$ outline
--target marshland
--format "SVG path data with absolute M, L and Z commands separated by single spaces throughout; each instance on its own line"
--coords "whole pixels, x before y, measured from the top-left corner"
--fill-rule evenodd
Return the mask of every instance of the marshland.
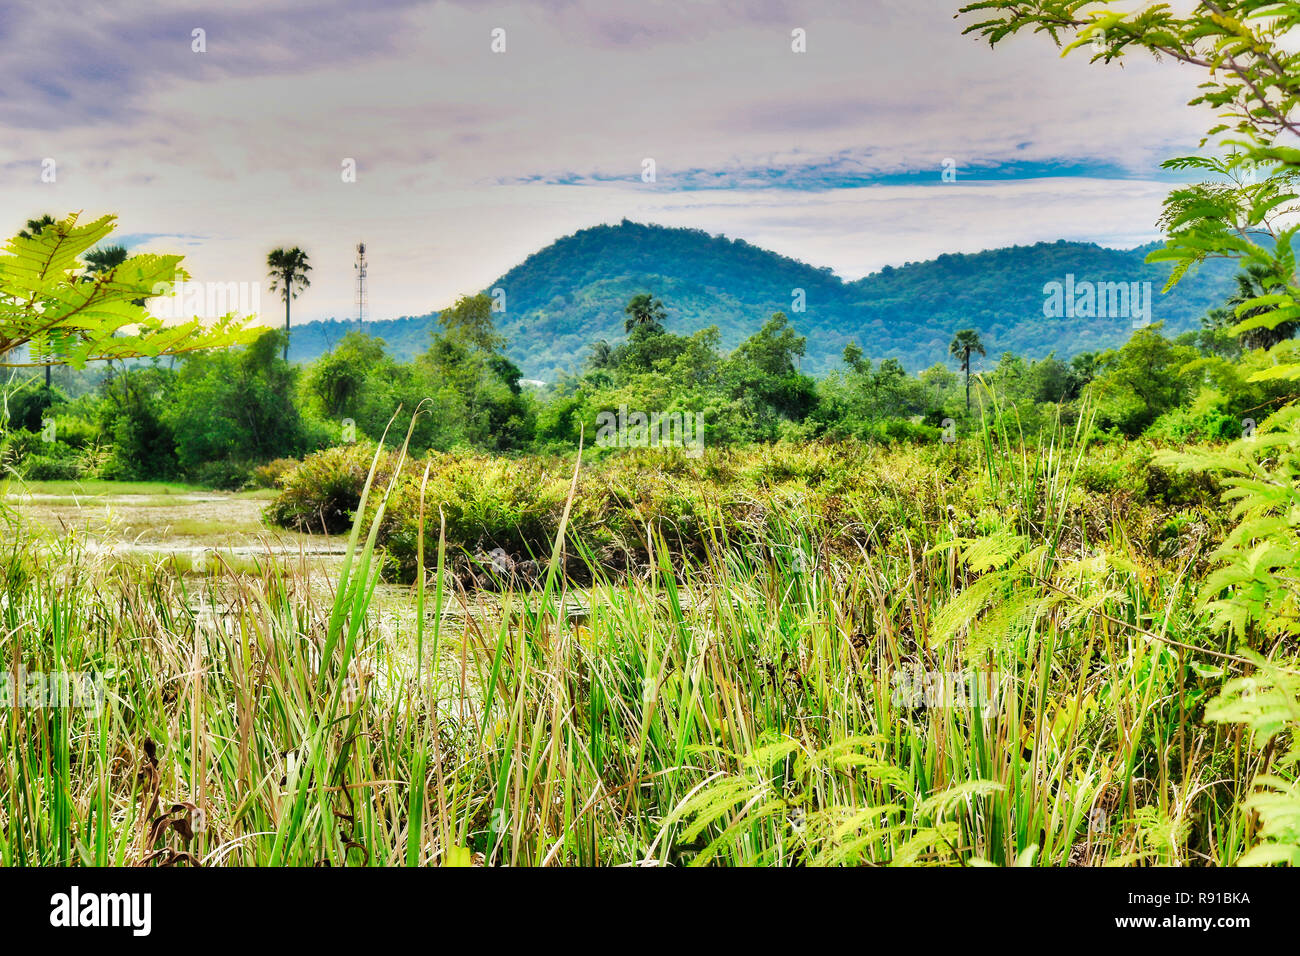
M 124 495 L 105 505 L 81 498 L 90 520 L 30 521 L 12 507 L 5 559 L 5 628 L 26 672 L 101 674 L 102 709 L 12 710 L 7 726 L 5 861 L 12 864 L 653 865 L 703 864 L 1228 865 L 1290 853 L 1269 800 L 1284 797 L 1284 728 L 1296 675 L 1270 661 L 1286 640 L 1226 636 L 1198 598 L 1234 523 L 1218 502 L 1225 485 L 1155 450 L 1089 448 L 1085 420 L 1023 444 L 996 418 L 975 442 L 891 448 L 826 444 L 589 462 L 530 459 L 504 463 L 471 501 L 451 495 L 459 472 L 483 473 L 483 460 L 374 447 L 321 453 L 351 463 L 356 521 L 324 564 L 267 519 L 259 551 L 223 552 L 249 528 L 179 540 L 167 530 L 152 544 L 131 520 L 95 527 L 102 509 L 130 511 Z M 1136 454 L 1163 500 L 1134 493 L 1108 475 Z M 279 496 L 250 499 L 280 518 L 312 492 L 288 478 Z M 526 580 L 484 552 L 487 541 L 538 569 Z M 656 492 L 677 502 L 672 522 L 620 511 L 648 501 L 664 514 Z M 184 521 L 189 495 L 170 507 L 145 494 L 140 506 Z M 113 526 L 140 540 L 130 554 L 104 545 Z M 206 565 L 180 558 L 198 543 L 212 548 Z M 226 509 L 248 501 L 214 494 Z

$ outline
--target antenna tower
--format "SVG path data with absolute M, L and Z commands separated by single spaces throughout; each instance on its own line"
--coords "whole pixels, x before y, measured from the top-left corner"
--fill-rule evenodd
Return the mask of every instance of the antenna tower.
M 366 281 L 367 271 L 366 248 L 365 243 L 361 242 L 356 247 L 357 257 L 355 265 L 356 275 L 356 301 L 358 330 L 363 332 L 367 308 L 367 300 Z

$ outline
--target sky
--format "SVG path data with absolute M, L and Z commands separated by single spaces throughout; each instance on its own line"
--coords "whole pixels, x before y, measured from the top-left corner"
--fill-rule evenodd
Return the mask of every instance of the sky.
M 424 314 L 482 289 L 529 254 L 577 229 L 627 218 L 736 237 L 853 279 L 908 260 L 1065 238 L 1124 248 L 1150 241 L 1169 180 L 1159 161 L 1195 151 L 1208 116 L 1187 107 L 1199 78 L 1192 68 L 1134 58 L 1122 67 L 1091 65 L 1079 54 L 1063 58 L 1045 37 L 1021 36 L 996 49 L 962 32 L 958 0 L 658 1 L 650 0 L 533 0 L 527 3 L 357 0 L 84 4 L 81 0 L 6 0 L 0 11 L 0 212 L 13 229 L 39 214 L 119 215 L 118 234 L 133 251 L 177 252 L 198 281 L 260 283 L 265 321 L 278 322 L 278 308 L 265 290 L 265 253 L 278 246 L 301 246 L 313 262 L 312 284 L 294 304 L 295 321 L 355 317 L 355 243 L 368 245 L 369 318 Z

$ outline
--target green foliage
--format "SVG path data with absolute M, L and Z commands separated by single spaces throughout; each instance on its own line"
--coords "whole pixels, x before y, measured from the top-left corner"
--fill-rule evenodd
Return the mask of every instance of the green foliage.
M 277 482 L 281 491 L 266 511 L 267 518 L 276 524 L 297 530 L 334 534 L 341 533 L 351 527 L 375 457 L 375 445 L 359 443 L 326 449 L 279 471 Z M 391 465 L 387 457 L 381 457 L 377 473 L 379 480 L 386 483 L 391 474 Z
M 413 463 L 362 445 L 328 449 L 284 476 L 269 515 L 284 523 L 352 530 L 327 613 L 307 613 L 320 590 L 300 562 L 199 571 L 180 562 L 126 562 L 70 533 L 36 544 L 24 531 L 0 547 L 0 606 L 14 635 L 0 664 L 33 672 L 94 669 L 109 683 L 103 714 L 50 707 L 4 725 L 0 778 L 7 821 L 0 864 L 132 864 L 190 853 L 207 865 L 362 862 L 381 864 L 928 865 L 1211 864 L 1295 862 L 1294 676 L 1262 658 L 1226 657 L 1215 628 L 1192 607 L 1198 548 L 1164 552 L 1147 532 L 1169 520 L 1165 505 L 1122 492 L 1083 494 L 1076 481 L 1086 464 L 1125 466 L 1132 448 L 1090 444 L 1090 415 L 1050 430 L 1036 447 L 1015 441 L 992 395 L 981 440 L 884 448 L 847 443 L 710 449 L 698 460 L 644 450 L 574 468 L 572 460 L 439 453 Z M 140 846 L 155 800 L 204 805 L 208 829 Z M 906 689 L 918 673 L 981 677 L 973 696 L 911 697 Z M 380 568 L 400 570 L 415 588 L 375 590 Z M 138 752 L 145 775 L 123 774 L 105 754 Z M 227 606 L 233 627 L 211 627 L 201 613 Z M 489 584 L 503 593 L 481 602 L 459 588 Z M 1254 730 L 1226 745 L 1219 722 Z M 1206 535 L 1222 534 L 1227 516 L 1208 513 Z M 582 576 L 593 587 L 576 594 L 563 585 Z M 545 578 L 548 554 L 563 576 Z
M 1225 0 L 1180 14 L 1166 3 L 1147 4 L 1133 13 L 1117 13 L 1107 2 L 986 0 L 966 5 L 960 12 L 977 17 L 964 31 L 981 35 L 994 45 L 1023 30 L 1046 33 L 1058 44 L 1071 35 L 1066 51 L 1091 48 L 1093 61 L 1111 63 L 1139 50 L 1201 68 L 1205 79 L 1191 105 L 1209 105 L 1222 120 L 1208 130 L 1202 144 L 1213 142 L 1224 155 L 1182 157 L 1165 162 L 1166 169 L 1199 171 L 1216 178 L 1176 189 L 1166 198 L 1161 224 L 1169 235 L 1164 248 L 1148 255 L 1148 261 L 1173 264 L 1166 290 L 1178 284 L 1194 267 L 1216 258 L 1236 260 L 1245 268 L 1234 303 L 1237 322 L 1232 331 L 1243 336 L 1247 348 L 1289 338 L 1300 318 L 1293 240 L 1300 178 L 1300 150 L 1281 144 L 1300 132 L 1300 123 L 1291 117 L 1300 96 L 1300 57 L 1282 41 L 1300 22 L 1300 13 L 1293 5 L 1256 0 Z M 1299 364 L 1272 369 L 1269 375 L 1300 377 Z
M 42 423 L 50 409 L 67 402 L 67 395 L 57 388 L 47 389 L 37 384 L 37 380 L 33 378 L 25 381 L 15 388 L 4 391 L 5 413 L 7 427 L 35 433 L 41 431 Z
M 627 316 L 624 328 L 625 332 L 631 333 L 635 328 L 642 326 L 651 326 L 660 331 L 667 316 L 667 311 L 662 301 L 655 298 L 648 293 L 641 293 L 632 297 L 624 311 Z
M 101 390 L 99 413 L 102 424 L 111 441 L 112 453 L 100 477 L 133 481 L 149 479 L 173 479 L 180 475 L 180 467 L 176 452 L 176 437 L 172 427 L 165 419 L 172 402 L 175 376 L 170 370 L 156 367 L 123 372 L 106 380 Z
M 489 354 L 496 352 L 506 341 L 496 332 L 492 317 L 493 301 L 487 293 L 473 296 L 461 296 L 453 306 L 439 314 L 438 321 L 443 328 L 445 337 L 463 347 Z
M 281 488 L 284 477 L 297 469 L 299 462 L 293 459 L 285 458 L 279 458 L 253 468 L 252 475 L 252 482 L 255 487 L 264 489 Z
M 414 435 L 415 447 L 448 447 L 461 444 L 503 450 L 521 446 L 533 439 L 535 411 L 520 385 L 521 370 L 501 352 L 505 340 L 495 330 L 492 318 L 492 299 L 486 295 L 463 297 L 439 319 L 445 331 L 433 334 L 429 349 L 417 359 L 415 373 L 427 396 L 436 388 L 432 421 L 445 423 L 436 430 L 437 439 L 427 445 Z
M 1295 633 L 1300 627 L 1300 586 L 1292 572 L 1300 561 L 1300 411 L 1300 406 L 1291 405 L 1263 422 L 1256 432 L 1216 451 L 1164 452 L 1157 460 L 1184 470 L 1210 470 L 1220 476 L 1237 525 L 1214 555 L 1225 565 L 1207 579 L 1201 600 L 1218 623 L 1241 640 L 1252 628 L 1271 638 Z
M 165 409 L 161 419 L 174 435 L 177 462 L 182 470 L 191 474 L 213 462 L 261 462 L 288 455 L 298 456 L 327 442 L 326 426 L 304 418 L 295 403 L 295 372 L 277 353 L 284 337 L 281 332 L 267 331 L 241 352 L 219 353 L 187 361 L 176 375 L 172 401 Z
M 1162 222 L 1169 239 L 1150 259 L 1174 264 L 1168 286 L 1176 285 L 1194 267 L 1216 257 L 1238 261 L 1244 268 L 1231 304 L 1236 323 L 1226 331 L 1238 336 L 1248 364 L 1264 361 L 1249 377 L 1225 365 L 1217 345 L 1208 359 L 1183 366 L 1195 374 L 1218 371 L 1218 388 L 1203 388 L 1196 404 L 1202 422 L 1239 403 L 1243 384 L 1294 382 L 1300 374 L 1290 339 L 1300 320 L 1300 287 L 1296 273 L 1294 213 L 1299 210 L 1300 152 L 1289 144 L 1300 129 L 1293 115 L 1300 100 L 1300 56 L 1288 41 L 1300 22 L 1300 6 L 1266 0 L 1221 0 L 1181 12 L 1166 3 L 1149 4 L 1132 13 L 1118 13 L 1107 2 L 984 0 L 961 10 L 985 18 L 967 27 L 995 44 L 1022 30 L 1074 36 L 1066 51 L 1092 45 L 1094 60 L 1110 62 L 1138 49 L 1200 68 L 1205 76 L 1193 105 L 1210 105 L 1222 120 L 1205 134 L 1225 155 L 1185 157 L 1166 162 L 1167 169 L 1199 171 L 1217 178 L 1174 190 L 1166 200 Z M 1286 404 L 1256 430 L 1243 425 L 1241 439 L 1216 450 L 1162 454 L 1156 461 L 1181 469 L 1210 471 L 1226 488 L 1222 497 L 1236 523 L 1212 555 L 1218 566 L 1200 585 L 1199 607 L 1230 645 L 1268 643 L 1269 657 L 1255 653 L 1234 660 L 1256 670 L 1228 681 L 1205 712 L 1207 720 L 1245 724 L 1269 749 L 1242 807 L 1259 815 L 1258 842 L 1239 861 L 1244 864 L 1300 863 L 1300 790 L 1296 777 L 1300 715 L 1294 640 L 1300 620 L 1300 599 L 1293 570 L 1300 564 L 1300 405 Z M 1181 424 L 1171 412 L 1190 383 L 1165 373 L 1176 363 L 1157 354 L 1170 346 L 1138 337 L 1106 363 L 1108 373 L 1093 386 L 1119 428 L 1140 428 L 1151 411 L 1165 414 L 1159 430 L 1167 433 Z M 1185 825 L 1158 807 L 1142 807 L 1138 818 L 1144 842 L 1165 863 L 1186 835 Z M 1289 737 L 1289 748 L 1273 774 L 1268 763 L 1276 737 Z M 1141 395 L 1149 407 L 1144 411 L 1124 400 L 1123 393 Z M 1214 333 L 1225 324 L 1214 314 L 1205 331 Z M 1274 655 L 1287 655 L 1293 666 L 1277 663 Z
M 1086 243 L 1059 241 L 966 254 L 949 254 L 880 271 L 850 283 L 832 273 L 737 240 L 695 230 L 626 223 L 585 229 L 555 241 L 489 285 L 509 292 L 509 311 L 495 315 L 499 331 L 509 339 L 507 354 L 530 377 L 555 382 L 576 371 L 592 342 L 621 340 L 625 332 L 627 302 L 650 289 L 666 305 L 666 327 L 683 336 L 716 326 L 720 350 L 732 351 L 774 312 L 785 312 L 808 341 L 802 372 L 820 376 L 838 367 L 844 346 L 857 341 L 874 361 L 895 357 L 911 372 L 945 361 L 955 329 L 974 328 L 995 355 L 1008 350 L 1035 360 L 1055 351 L 1065 362 L 1079 353 L 1119 347 L 1131 331 L 1128 319 L 1104 318 L 1076 322 L 1043 316 L 1044 285 L 1073 273 L 1079 281 L 1151 281 L 1157 291 L 1169 280 L 1170 266 L 1143 262 L 1156 245 L 1121 251 Z M 1173 334 L 1195 329 L 1208 309 L 1222 304 L 1234 286 L 1230 263 L 1211 261 L 1153 304 L 1154 315 Z M 385 339 L 394 358 L 407 362 L 422 353 L 438 317 L 431 315 L 367 322 L 367 330 Z M 339 321 L 306 323 L 295 329 L 291 356 L 307 362 L 328 351 L 354 323 Z M 805 290 L 804 311 L 795 311 L 792 289 Z
M 1097 404 L 1099 425 L 1115 429 L 1130 437 L 1143 433 L 1160 416 L 1186 402 L 1191 396 L 1194 379 L 1186 367 L 1200 356 L 1193 348 L 1175 345 L 1161 334 L 1161 324 L 1135 330 L 1128 342 L 1118 350 L 1105 353 L 1099 358 L 1097 378 L 1088 387 Z
M 1237 523 L 1213 554 L 1219 566 L 1201 585 L 1200 603 L 1212 620 L 1238 643 L 1294 651 L 1294 638 L 1300 627 L 1300 585 L 1295 576 L 1300 557 L 1300 406 L 1290 405 L 1263 423 L 1258 432 L 1211 453 L 1166 453 L 1165 462 L 1186 470 L 1208 469 L 1219 475 L 1226 489 L 1223 497 Z M 1228 681 L 1206 709 L 1206 720 L 1244 724 L 1270 752 L 1278 741 L 1286 748 L 1273 771 L 1266 765 L 1257 777 L 1244 806 L 1260 816 L 1259 842 L 1240 860 L 1243 865 L 1300 864 L 1300 685 L 1300 661 L 1293 656 L 1289 667 L 1252 650 L 1246 652 L 1256 671 Z
M 2 365 L 67 363 L 79 367 L 88 361 L 141 356 L 154 357 L 224 347 L 251 339 L 245 326 L 247 319 L 231 313 L 206 327 L 199 318 L 170 326 L 149 314 L 143 300 L 170 289 L 174 278 L 186 278 L 180 267 L 181 256 L 135 255 L 108 269 L 88 268 L 78 259 L 113 231 L 116 219 L 109 215 L 80 226 L 78 214 L 73 214 L 61 221 L 47 224 L 34 233 L 11 238 L 0 255 L 0 355 L 5 355 Z M 25 345 L 31 350 L 28 362 L 14 362 L 14 351 Z

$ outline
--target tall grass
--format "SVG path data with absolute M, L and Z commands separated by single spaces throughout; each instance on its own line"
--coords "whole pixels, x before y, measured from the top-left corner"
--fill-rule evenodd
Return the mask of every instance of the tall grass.
M 670 528 L 646 522 L 642 571 L 618 576 L 570 524 L 582 468 L 574 468 L 545 575 L 534 590 L 505 589 L 490 602 L 460 588 L 448 570 L 446 501 L 429 499 L 429 465 L 418 476 L 414 619 L 382 623 L 372 609 L 380 568 L 377 540 L 402 471 L 403 448 L 381 484 L 373 467 L 332 596 L 323 599 L 301 567 L 268 560 L 254 570 L 228 568 L 196 583 L 168 562 L 124 564 L 85 549 L 75 537 L 32 546 L 27 528 L 8 533 L 3 557 L 4 662 L 11 671 L 97 671 L 109 690 L 104 710 L 9 709 L 0 768 L 0 863 L 11 864 L 394 865 L 1235 864 L 1259 839 L 1251 782 L 1272 760 L 1244 723 L 1205 723 L 1205 703 L 1249 666 L 1193 607 L 1200 552 L 1158 556 L 1127 535 L 1119 513 L 1095 536 L 1076 478 L 1087 463 L 1086 424 L 1026 442 L 996 410 L 975 442 L 986 478 L 975 514 L 964 507 L 973 491 L 923 475 L 881 482 L 870 512 L 828 514 L 797 494 L 773 499 L 759 535 L 737 540 L 728 521 L 706 522 L 699 556 L 683 562 Z M 922 700 L 905 692 L 918 674 L 976 674 L 975 699 Z M 591 588 L 574 590 L 570 563 L 583 564 Z

